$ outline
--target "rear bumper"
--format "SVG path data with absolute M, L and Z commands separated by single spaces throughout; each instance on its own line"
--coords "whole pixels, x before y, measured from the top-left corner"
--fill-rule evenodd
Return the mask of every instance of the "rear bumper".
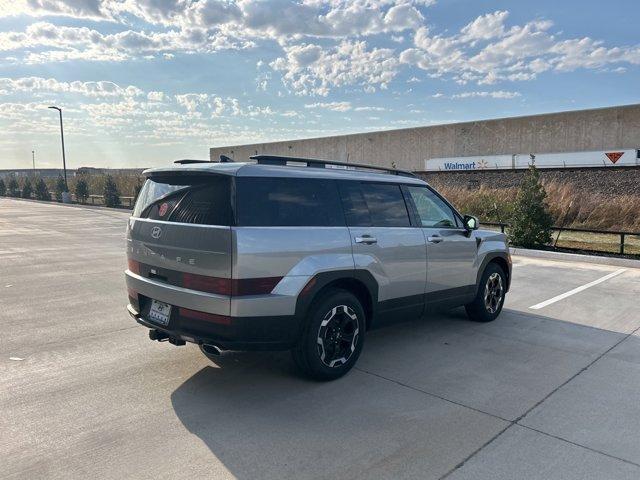
M 137 322 L 151 329 L 166 333 L 170 338 L 194 343 L 215 345 L 223 350 L 282 350 L 291 348 L 299 337 L 301 323 L 296 314 L 296 304 L 297 292 L 306 284 L 307 278 L 301 276 L 283 279 L 272 294 L 235 297 L 202 292 L 173 285 L 126 270 L 125 275 L 129 298 L 128 312 Z M 169 324 L 164 326 L 149 320 L 149 311 L 152 298 L 173 306 Z M 185 315 L 184 309 L 191 310 L 191 315 Z
M 222 350 L 251 351 L 262 351 L 285 350 L 292 348 L 298 338 L 299 324 L 295 315 L 286 316 L 229 317 L 229 323 L 224 325 L 201 320 L 193 319 L 180 316 L 173 311 L 168 325 L 163 326 L 149 320 L 145 314 L 145 306 L 141 307 L 142 312 L 131 303 L 126 308 L 133 319 L 145 327 L 165 333 L 170 338 L 200 345 L 204 344 L 214 345 Z

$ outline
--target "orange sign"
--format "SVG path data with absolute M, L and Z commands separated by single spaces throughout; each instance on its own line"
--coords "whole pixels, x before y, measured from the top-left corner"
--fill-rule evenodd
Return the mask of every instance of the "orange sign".
M 610 161 L 614 164 L 623 156 L 624 152 L 606 152 L 605 154 Z

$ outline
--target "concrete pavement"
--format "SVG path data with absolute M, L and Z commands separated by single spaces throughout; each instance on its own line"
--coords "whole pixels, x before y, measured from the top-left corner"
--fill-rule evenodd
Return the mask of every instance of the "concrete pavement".
M 570 478 L 640 479 L 640 343 L 637 299 L 640 292 L 640 270 L 629 268 L 617 276 L 535 311 L 532 306 L 608 275 L 621 267 L 514 257 L 514 284 L 501 317 L 491 324 L 472 324 L 460 309 L 369 333 L 357 370 L 333 383 L 313 383 L 297 376 L 287 353 L 232 354 L 212 364 L 194 346 L 176 347 L 147 340 L 147 331 L 133 322 L 126 313 L 124 231 L 127 213 L 0 199 L 0 478 L 38 479 L 43 478 L 449 478 L 453 479 Z

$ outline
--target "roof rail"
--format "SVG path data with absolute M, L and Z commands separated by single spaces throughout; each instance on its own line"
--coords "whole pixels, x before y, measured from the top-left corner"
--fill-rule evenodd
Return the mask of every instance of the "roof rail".
M 175 160 L 174 163 L 177 164 L 186 164 L 205 163 L 211 163 L 210 160 L 187 159 L 181 159 L 179 160 Z
M 355 169 L 383 171 L 384 172 L 402 176 L 412 177 L 416 177 L 416 175 L 408 171 L 384 167 L 362 164 L 306 158 L 271 155 L 256 155 L 248 157 L 259 164 L 287 166 L 287 162 L 295 162 L 306 163 L 307 167 L 314 168 L 326 168 L 326 166 L 340 166 Z

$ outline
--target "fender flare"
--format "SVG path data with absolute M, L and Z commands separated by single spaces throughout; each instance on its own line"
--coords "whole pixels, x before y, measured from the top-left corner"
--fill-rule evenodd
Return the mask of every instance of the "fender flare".
M 371 309 L 369 323 L 375 317 L 377 309 L 378 299 L 378 283 L 369 271 L 360 269 L 349 269 L 347 270 L 337 270 L 321 272 L 313 276 L 307 283 L 298 296 L 296 303 L 295 316 L 299 319 L 299 323 L 302 327 L 303 321 L 312 303 L 321 291 L 328 285 L 339 280 L 358 281 L 365 286 L 371 299 Z
M 501 259 L 506 263 L 508 267 L 505 273 L 507 277 L 507 282 L 506 291 L 508 291 L 510 287 L 511 279 L 511 262 L 508 253 L 504 251 L 494 251 L 486 253 L 481 264 L 477 271 L 476 286 L 476 294 L 480 285 L 480 281 L 486 267 L 491 261 L 497 258 Z

